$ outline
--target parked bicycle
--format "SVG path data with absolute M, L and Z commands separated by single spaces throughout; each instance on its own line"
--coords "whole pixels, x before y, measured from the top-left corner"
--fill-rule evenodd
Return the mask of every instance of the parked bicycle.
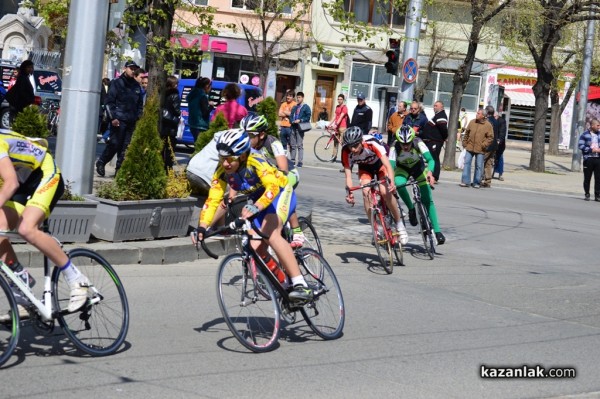
M 60 120 L 60 107 L 59 103 L 52 101 L 47 101 L 42 103 L 40 107 L 40 112 L 42 115 L 46 115 L 47 125 L 49 132 L 50 136 L 56 136 Z
M 386 273 L 393 274 L 394 257 L 399 265 L 403 265 L 403 252 L 398 233 L 391 228 L 394 226 L 394 220 L 383 199 L 379 190 L 380 184 L 387 184 L 387 179 L 378 180 L 374 179 L 368 183 L 363 185 L 347 188 L 347 195 L 350 195 L 354 191 L 369 188 L 369 194 L 368 198 L 371 211 L 371 223 L 373 238 L 373 243 L 376 248 L 379 259 Z M 398 195 L 397 192 L 393 192 L 397 200 Z
M 122 283 L 114 269 L 102 256 L 91 250 L 84 248 L 77 248 L 66 252 L 70 260 L 90 281 L 87 303 L 74 313 L 67 310 L 70 298 L 70 289 L 58 267 L 51 268 L 48 258 L 44 256 L 43 261 L 44 271 L 43 296 L 39 299 L 4 262 L 0 262 L 0 365 L 4 364 L 9 358 L 18 344 L 21 324 L 18 307 L 9 282 L 21 292 L 28 300 L 29 304 L 24 306 L 29 313 L 29 321 L 39 333 L 48 334 L 54 330 L 56 320 L 75 347 L 92 356 L 104 356 L 113 354 L 121 347 L 127 335 L 129 323 L 129 311 L 127 297 Z M 20 238 L 19 234 L 13 231 L 0 231 L 0 236 L 16 239 Z M 46 222 L 43 230 L 48 231 Z
M 413 201 L 417 215 L 418 223 L 419 221 L 420 234 L 423 240 L 425 250 L 429 257 L 433 260 L 435 255 L 434 237 L 433 226 L 427 210 L 423 204 L 421 198 L 421 192 L 419 186 L 419 182 L 417 181 L 411 176 L 405 185 L 406 187 L 411 186 L 413 194 Z M 435 189 L 432 185 L 431 190 Z
M 206 246 L 205 239 L 220 234 L 234 234 L 239 240 L 240 246 L 237 253 L 228 255 L 220 264 L 217 275 L 217 287 L 219 306 L 223 316 L 231 332 L 242 345 L 253 352 L 265 352 L 275 349 L 279 337 L 282 319 L 290 324 L 296 323 L 296 313 L 300 313 L 308 325 L 317 335 L 326 340 L 336 339 L 341 337 L 345 319 L 345 310 L 341 289 L 331 267 L 318 252 L 310 248 L 298 248 L 294 253 L 306 282 L 313 291 L 313 299 L 305 303 L 296 303 L 290 300 L 287 290 L 292 288 L 287 275 L 282 283 L 250 245 L 251 240 L 268 239 L 257 229 L 253 230 L 261 237 L 257 238 L 250 234 L 251 227 L 250 222 L 238 220 L 206 233 L 200 243 L 205 252 L 211 257 L 218 258 Z
M 334 162 L 337 158 L 338 152 L 342 147 L 342 142 L 341 138 L 337 134 L 337 130 L 329 127 L 326 130 L 328 134 L 324 134 L 315 141 L 314 147 L 314 151 L 316 158 L 323 162 Z

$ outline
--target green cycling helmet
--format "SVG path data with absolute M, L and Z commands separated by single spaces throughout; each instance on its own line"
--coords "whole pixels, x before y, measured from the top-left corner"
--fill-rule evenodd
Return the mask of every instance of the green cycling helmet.
M 397 130 L 395 135 L 397 140 L 402 144 L 408 144 L 412 143 L 416 135 L 416 134 L 413 128 L 407 125 L 403 125 Z

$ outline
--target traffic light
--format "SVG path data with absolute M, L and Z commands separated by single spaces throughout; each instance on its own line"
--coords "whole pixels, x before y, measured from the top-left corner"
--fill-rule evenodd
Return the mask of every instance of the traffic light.
M 400 39 L 395 39 L 389 38 L 389 44 L 390 50 L 386 51 L 386 56 L 388 60 L 385 64 L 386 72 L 394 75 L 398 75 L 398 70 L 400 55 Z

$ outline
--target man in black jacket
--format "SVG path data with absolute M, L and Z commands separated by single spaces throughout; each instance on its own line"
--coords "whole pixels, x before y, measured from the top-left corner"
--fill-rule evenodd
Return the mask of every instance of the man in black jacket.
M 487 114 L 487 118 L 493 127 L 494 137 L 493 141 L 487 149 L 484 158 L 484 173 L 483 178 L 481 183 L 481 187 L 491 188 L 491 183 L 494 169 L 495 155 L 498 145 L 500 134 L 499 126 L 497 121 L 494 116 L 495 110 L 493 106 L 489 105 L 485 109 Z
M 140 67 L 132 60 L 126 62 L 124 71 L 119 78 L 112 81 L 106 96 L 105 105 L 106 110 L 110 124 L 110 132 L 109 141 L 100 157 L 96 163 L 96 171 L 101 176 L 105 176 L 105 164 L 109 162 L 117 154 L 116 172 L 120 167 L 124 158 L 126 150 L 131 140 L 135 125 L 142 113 L 143 107 L 143 98 L 141 86 L 134 78 L 134 73 Z
M 440 101 L 436 101 L 433 107 L 435 114 L 433 118 L 425 124 L 425 126 L 421 132 L 419 132 L 419 136 L 424 142 L 428 148 L 435 162 L 435 167 L 432 173 L 436 183 L 439 179 L 440 175 L 440 154 L 444 143 L 448 137 L 448 120 L 447 115 L 444 109 L 444 104 Z
M 365 102 L 365 97 L 363 93 L 357 93 L 357 105 L 354 109 L 350 125 L 348 126 L 357 126 L 361 128 L 363 135 L 369 134 L 372 124 L 373 111 Z

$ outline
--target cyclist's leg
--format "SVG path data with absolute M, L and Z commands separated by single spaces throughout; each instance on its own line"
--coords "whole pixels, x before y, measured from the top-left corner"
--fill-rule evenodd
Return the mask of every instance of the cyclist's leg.
M 369 191 L 370 191 L 369 187 L 362 190 L 363 198 L 363 202 L 364 208 L 367 218 L 367 220 L 371 221 L 371 205 Z M 359 168 L 358 173 L 360 185 L 363 185 L 368 183 L 374 178 L 375 174 L 368 170 Z
M 397 202 L 393 199 L 393 195 L 388 189 L 386 184 L 380 184 L 379 188 L 388 209 L 391 213 L 393 218 L 397 225 L 401 220 L 400 214 Z M 378 179 L 384 179 L 387 175 L 386 167 L 382 166 L 378 172 Z
M 0 230 L 13 230 L 17 225 L 19 216 L 17 211 L 14 208 L 16 204 L 11 201 L 7 201 L 4 207 L 0 208 Z M 6 263 L 15 262 L 17 261 L 16 256 L 9 239 L 5 237 L 0 237 L 0 259 Z
M 407 189 L 404 185 L 405 185 L 408 179 L 409 174 L 406 170 L 402 169 L 396 169 L 395 174 L 395 184 L 397 188 L 398 193 L 405 204 L 409 210 L 414 208 L 414 204 L 413 204 L 409 193 Z

